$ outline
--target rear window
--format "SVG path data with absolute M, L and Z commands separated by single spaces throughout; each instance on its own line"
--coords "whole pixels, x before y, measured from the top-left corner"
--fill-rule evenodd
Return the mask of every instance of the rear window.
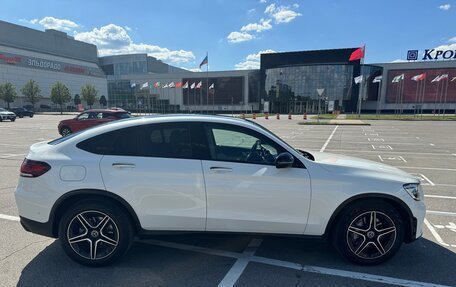
M 128 113 L 116 113 L 117 118 L 122 119 L 131 118 L 132 116 Z

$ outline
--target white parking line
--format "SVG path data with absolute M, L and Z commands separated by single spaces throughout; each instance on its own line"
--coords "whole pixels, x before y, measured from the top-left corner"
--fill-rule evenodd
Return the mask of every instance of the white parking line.
M 336 126 L 326 141 L 320 150 L 320 152 L 323 152 L 326 148 L 333 136 L 337 129 L 339 125 L 336 125 Z
M 234 286 L 251 260 L 251 258 L 254 254 L 260 245 L 261 245 L 262 239 L 252 239 L 247 247 L 242 254 L 243 256 L 236 261 L 229 271 L 225 276 L 218 286 L 221 287 L 230 287 Z
M 425 217 L 424 222 L 424 223 L 430 231 L 431 233 L 437 241 L 440 244 L 444 246 L 449 246 L 449 244 L 445 243 L 437 232 L 434 228 Z
M 312 273 L 335 276 L 358 280 L 394 285 L 397 285 L 411 287 L 419 286 L 426 287 L 448 287 L 450 286 L 409 280 L 366 273 L 348 271 L 344 270 L 307 265 L 303 265 L 296 263 L 274 259 L 258 256 L 251 256 L 249 259 L 250 261 L 274 266 L 287 268 Z M 203 253 L 207 254 L 239 259 L 243 257 L 243 254 L 239 253 L 220 250 L 184 244 L 167 242 L 156 240 L 143 240 L 140 242 L 161 246 L 183 250 Z
M 0 214 L 0 219 L 2 219 L 14 221 L 19 221 L 20 219 L 19 217 L 13 216 L 8 215 Z
M 452 216 L 456 216 L 456 213 L 454 212 L 438 211 L 431 210 L 427 210 L 426 213 L 435 215 Z
M 450 199 L 456 199 L 456 197 L 450 196 L 433 195 L 424 195 L 424 197 L 435 198 Z
M 423 178 L 432 186 L 435 186 L 435 184 L 424 175 L 422 174 L 420 174 L 422 177 Z
M 403 166 L 397 166 L 401 168 L 418 169 L 433 170 L 450 171 L 456 171 L 456 169 L 445 168 L 441 168 L 425 167 L 419 167 Z

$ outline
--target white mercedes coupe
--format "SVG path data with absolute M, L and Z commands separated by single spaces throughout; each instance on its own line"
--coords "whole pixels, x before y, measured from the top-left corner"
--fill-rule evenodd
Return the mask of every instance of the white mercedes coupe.
M 370 161 L 334 154 L 296 150 L 263 127 L 251 121 L 217 116 L 167 115 L 161 116 L 126 119 L 93 128 L 48 142 L 33 144 L 21 167 L 20 178 L 15 194 L 21 222 L 27 231 L 59 239 L 65 251 L 73 260 L 88 266 L 98 266 L 110 264 L 127 252 L 134 238 L 165 232 L 204 232 L 247 233 L 321 237 L 329 239 L 343 256 L 356 263 L 367 265 L 379 264 L 392 257 L 403 243 L 409 243 L 420 237 L 425 213 L 422 188 L 417 178 L 394 167 Z

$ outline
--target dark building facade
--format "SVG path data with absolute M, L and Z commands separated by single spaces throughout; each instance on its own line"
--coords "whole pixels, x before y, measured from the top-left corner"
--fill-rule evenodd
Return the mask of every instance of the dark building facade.
M 314 112 L 321 99 L 322 111 L 326 110 L 329 102 L 333 102 L 334 109 L 351 112 L 356 110 L 361 93 L 367 93 L 362 85 L 358 85 L 353 82 L 354 77 L 361 75 L 364 70 L 381 71 L 381 68 L 365 65 L 361 65 L 360 60 L 349 61 L 350 55 L 358 48 L 349 48 L 345 49 L 339 49 L 263 54 L 261 56 L 260 82 L 262 102 L 266 104 L 271 112 L 285 113 L 289 111 L 298 112 Z M 316 89 L 325 89 L 320 98 Z

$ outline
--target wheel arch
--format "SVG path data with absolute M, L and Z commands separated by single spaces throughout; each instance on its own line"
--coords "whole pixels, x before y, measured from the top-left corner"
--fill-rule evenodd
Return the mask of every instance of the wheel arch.
M 360 194 L 352 197 L 346 200 L 339 205 L 333 213 L 329 220 L 325 230 L 324 236 L 328 238 L 332 235 L 334 225 L 339 218 L 343 210 L 349 206 L 358 202 L 366 200 L 382 200 L 392 205 L 399 213 L 404 222 L 405 233 L 404 236 L 404 242 L 408 243 L 413 241 L 415 239 L 414 236 L 416 232 L 416 220 L 413 215 L 409 207 L 400 199 L 394 196 L 386 194 L 378 193 L 371 193 L 367 194 Z
M 135 233 L 140 231 L 142 228 L 139 220 L 134 210 L 129 203 L 119 196 L 111 192 L 105 190 L 93 189 L 81 189 L 77 190 L 74 190 L 63 195 L 58 199 L 51 210 L 49 220 L 51 224 L 53 237 L 58 237 L 58 228 L 60 220 L 65 210 L 73 203 L 85 199 L 91 198 L 96 199 L 108 200 L 116 204 L 121 208 L 128 214 L 129 218 L 134 225 L 134 229 Z

